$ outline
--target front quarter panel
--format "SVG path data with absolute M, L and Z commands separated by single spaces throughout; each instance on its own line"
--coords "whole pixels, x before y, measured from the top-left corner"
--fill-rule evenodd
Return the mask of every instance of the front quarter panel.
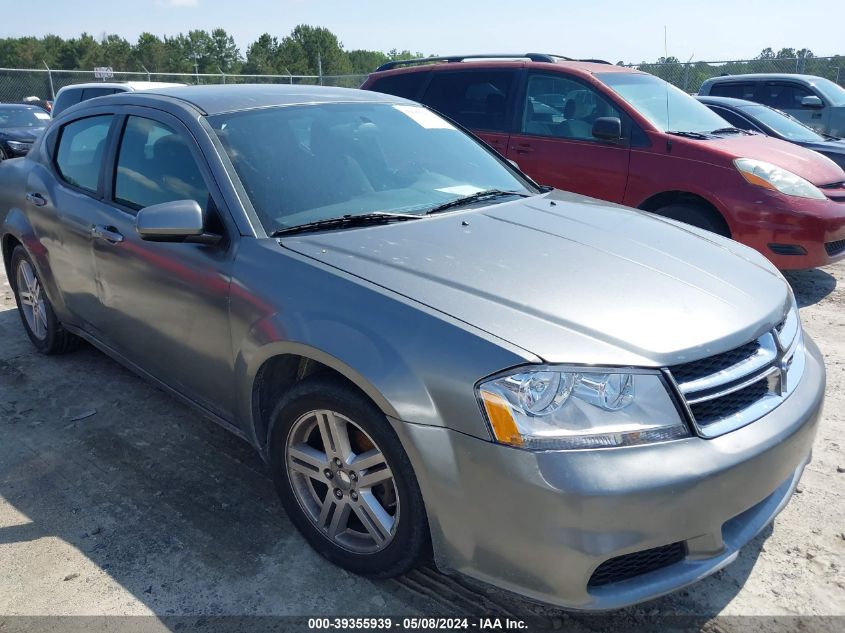
M 241 418 L 259 446 L 264 443 L 263 430 L 252 408 L 253 384 L 261 366 L 276 355 L 293 354 L 308 357 L 335 369 L 356 384 L 391 418 L 424 425 L 443 426 L 489 440 L 489 434 L 475 399 L 474 384 L 484 376 L 521 363 L 540 361 L 531 354 L 428 308 L 285 249 L 275 240 L 244 239 L 234 271 L 231 295 L 231 321 Z

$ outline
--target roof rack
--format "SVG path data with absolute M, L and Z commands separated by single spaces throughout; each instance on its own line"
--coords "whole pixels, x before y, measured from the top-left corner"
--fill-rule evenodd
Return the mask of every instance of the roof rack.
M 449 63 L 460 62 L 467 60 L 484 59 L 528 59 L 531 61 L 553 63 L 558 60 L 573 61 L 577 61 L 567 57 L 559 55 L 532 53 L 527 53 L 523 54 L 488 54 L 433 57 L 421 58 L 406 60 L 399 60 L 387 62 L 379 66 L 375 71 L 378 72 L 388 70 L 402 66 L 419 65 L 434 62 L 445 62 Z

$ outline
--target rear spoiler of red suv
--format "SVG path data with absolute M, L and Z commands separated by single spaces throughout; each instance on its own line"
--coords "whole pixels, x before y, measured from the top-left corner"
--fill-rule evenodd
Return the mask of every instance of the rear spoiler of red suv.
M 403 60 L 398 60 L 387 62 L 379 66 L 375 72 L 380 72 L 403 66 L 417 65 L 435 62 L 444 62 L 449 63 L 480 59 L 527 59 L 531 61 L 553 63 L 560 60 L 567 61 L 576 61 L 609 64 L 607 61 L 595 59 L 586 59 L 578 60 L 560 55 L 533 53 L 527 53 L 525 54 L 487 54 L 454 56 L 432 57 Z

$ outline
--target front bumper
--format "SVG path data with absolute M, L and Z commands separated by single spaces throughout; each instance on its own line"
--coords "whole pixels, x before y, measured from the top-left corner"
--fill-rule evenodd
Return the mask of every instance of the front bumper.
M 809 458 L 824 394 L 825 372 L 820 352 L 808 337 L 804 378 L 790 397 L 769 415 L 734 432 L 709 440 L 694 438 L 638 447 L 596 450 L 532 452 L 498 445 L 443 428 L 402 423 L 395 424 L 414 466 L 427 508 L 438 567 L 454 570 L 528 597 L 562 607 L 589 610 L 614 609 L 660 596 L 708 576 L 736 559 L 739 549 L 759 533 L 786 504 Z M 686 555 L 680 562 L 619 582 L 589 588 L 588 583 L 599 564 L 619 556 L 682 541 Z

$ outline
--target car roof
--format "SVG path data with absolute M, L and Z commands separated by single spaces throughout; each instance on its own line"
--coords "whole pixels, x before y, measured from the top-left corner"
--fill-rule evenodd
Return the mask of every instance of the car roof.
M 716 105 L 723 105 L 729 107 L 741 108 L 751 106 L 760 106 L 761 104 L 751 101 L 737 98 L 716 96 L 704 95 L 699 95 L 695 97 L 701 102 Z
M 575 60 L 553 55 L 525 54 L 527 55 L 500 55 L 459 56 L 427 59 L 423 58 L 401 62 L 393 62 L 396 66 L 385 64 L 371 74 L 371 76 L 379 76 L 415 72 L 459 70 L 461 68 L 499 68 L 513 66 L 542 68 L 547 69 L 555 68 L 590 74 L 613 72 L 632 73 L 641 73 L 642 71 L 629 67 L 615 65 L 599 60 Z
M 753 81 L 779 80 L 789 79 L 812 84 L 816 81 L 823 78 L 817 76 L 800 74 L 784 73 L 750 73 L 746 74 L 724 75 L 707 79 L 707 83 L 717 83 L 725 81 L 750 80 Z
M 364 90 L 308 85 L 270 84 L 218 85 L 186 86 L 163 88 L 134 95 L 145 101 L 161 96 L 188 103 L 205 114 L 211 115 L 235 111 L 275 106 L 344 102 L 414 103 L 406 99 Z M 98 103 L 104 103 L 106 99 L 115 99 L 118 95 L 97 98 Z

